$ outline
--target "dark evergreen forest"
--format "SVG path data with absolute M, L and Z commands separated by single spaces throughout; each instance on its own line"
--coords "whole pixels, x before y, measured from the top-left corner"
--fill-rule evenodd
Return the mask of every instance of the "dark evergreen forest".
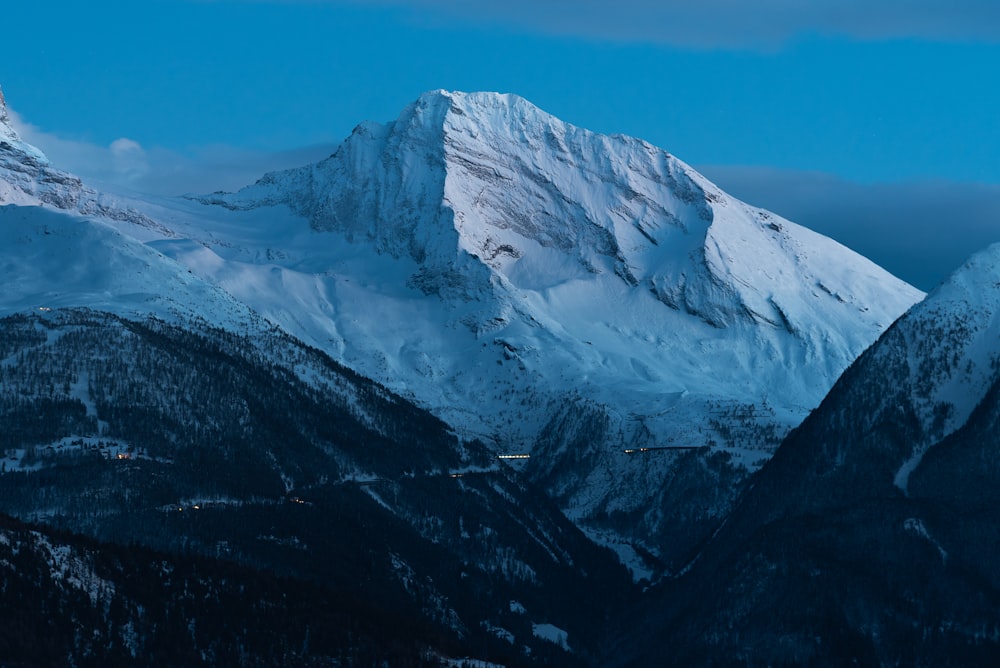
M 112 546 L 117 563 L 130 564 L 128 550 L 138 545 L 214 569 L 204 585 L 219 616 L 238 612 L 232 621 L 201 622 L 193 634 L 160 624 L 143 626 L 142 644 L 165 642 L 174 632 L 205 641 L 195 646 L 222 665 L 283 665 L 277 657 L 301 650 L 302 635 L 257 634 L 245 661 L 232 653 L 239 624 L 266 624 L 266 616 L 242 618 L 255 609 L 251 597 L 231 596 L 224 563 L 251 579 L 258 573 L 265 602 L 283 581 L 296 592 L 316 590 L 297 604 L 309 612 L 336 600 L 330 612 L 372 621 L 369 637 L 388 634 L 393 642 L 370 645 L 420 659 L 429 650 L 492 658 L 509 665 L 568 665 L 595 653 L 595 629 L 634 594 L 630 578 L 611 553 L 590 543 L 545 497 L 477 443 L 461 442 L 437 419 L 276 330 L 251 339 L 188 322 L 183 328 L 155 320 L 136 322 L 84 309 L 11 317 L 0 321 L 0 511 L 53 529 L 86 535 Z M 128 635 L 120 622 L 118 636 L 94 616 L 105 654 L 88 643 L 92 656 L 116 657 Z M 533 634 L 532 623 L 549 623 L 568 631 L 573 654 Z M 315 630 L 307 643 L 322 657 L 338 656 L 352 647 L 340 634 L 325 646 Z M 143 587 L 171 591 L 155 569 L 148 568 Z M 182 616 L 193 609 L 181 595 L 161 613 Z M 291 594 L 281 594 L 292 624 Z M 152 610 L 136 592 L 135 606 Z

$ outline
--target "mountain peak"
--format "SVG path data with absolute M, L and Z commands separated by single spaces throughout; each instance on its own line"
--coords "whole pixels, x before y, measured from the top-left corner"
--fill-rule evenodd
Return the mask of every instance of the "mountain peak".
M 451 91 L 440 89 L 426 92 L 418 98 L 416 104 L 420 109 L 437 109 L 438 115 L 433 118 L 442 125 L 444 132 L 468 132 L 471 127 L 491 128 L 495 131 L 504 131 L 510 134 L 510 139 L 520 141 L 530 134 L 555 126 L 568 128 L 573 127 L 545 111 L 526 99 L 516 94 L 484 91 L 473 92 Z M 477 136 L 472 133 L 470 139 Z M 572 128 L 579 132 L 580 128 Z
M 282 203 L 309 220 L 316 231 L 344 233 L 348 240 L 371 242 L 379 253 L 411 258 L 420 266 L 411 283 L 430 293 L 470 296 L 486 280 L 518 289 L 541 290 L 603 275 L 654 294 L 662 304 L 721 328 L 743 323 L 783 329 L 802 338 L 822 339 L 833 310 L 863 310 L 871 333 L 880 331 L 921 294 L 842 246 L 779 217 L 731 198 L 685 163 L 643 140 L 621 135 L 603 135 L 565 123 L 513 93 L 426 91 L 390 124 L 361 124 L 330 158 L 318 164 L 270 174 L 238 193 L 206 196 L 201 201 L 241 210 Z M 888 283 L 902 299 L 885 306 L 879 297 Z
M 450 112 L 459 115 L 481 113 L 490 109 L 505 109 L 518 108 L 531 109 L 541 112 L 539 108 L 524 98 L 516 94 L 486 91 L 451 91 L 444 89 L 435 89 L 421 94 L 417 100 L 418 104 L 448 104 Z
M 19 138 L 16 132 L 10 124 L 10 118 L 2 88 L 0 88 L 0 140 L 11 142 L 18 142 Z
M 11 124 L 11 117 L 2 90 L 0 90 L 0 204 L 32 205 L 45 204 L 55 208 L 110 220 L 130 223 L 144 227 L 157 229 L 161 233 L 166 233 L 166 229 L 132 208 L 85 185 L 79 177 L 56 168 L 39 148 L 23 140 Z
M 673 475 L 674 459 L 613 461 L 605 456 L 616 449 L 683 445 L 725 454 L 734 479 L 741 479 L 768 458 L 779 438 L 817 404 L 847 365 L 922 294 L 837 242 L 732 198 L 672 154 L 634 137 L 602 135 L 562 121 L 514 94 L 435 91 L 424 93 L 389 124 L 363 123 L 323 162 L 268 175 L 239 192 L 201 197 L 200 201 L 264 217 L 289 217 L 311 231 L 309 262 L 324 269 L 316 275 L 318 312 L 335 314 L 325 324 L 294 322 L 295 334 L 336 349 L 346 361 L 446 417 L 459 432 L 489 440 L 504 449 L 532 449 L 533 478 L 558 489 L 576 518 L 598 517 L 603 510 L 646 513 L 651 534 L 676 530 L 668 514 L 682 524 L 704 512 L 722 513 L 728 501 L 690 512 L 667 497 L 661 482 Z M 612 483 L 597 494 L 577 477 L 557 478 L 574 469 L 574 457 L 594 460 Z M 760 422 L 755 431 L 720 423 L 716 415 L 751 412 Z M 409 315 L 370 322 L 371 313 L 400 311 Z M 348 272 L 339 253 L 365 259 Z M 692 546 L 674 542 L 671 560 Z M 316 260 L 317 247 L 330 254 L 330 262 Z M 263 301 L 254 287 L 243 298 Z
M 0 89 L 0 140 L 6 143 L 5 147 L 0 148 L 4 152 L 13 156 L 4 161 L 7 162 L 11 159 L 34 164 L 47 164 L 48 160 L 44 153 L 36 147 L 22 140 L 19 134 L 13 127 L 11 117 L 2 89 Z

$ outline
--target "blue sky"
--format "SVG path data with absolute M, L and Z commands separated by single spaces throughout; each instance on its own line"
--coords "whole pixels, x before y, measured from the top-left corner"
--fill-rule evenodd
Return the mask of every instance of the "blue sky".
M 40 145 L 56 163 L 95 181 L 159 193 L 239 187 L 264 171 L 321 158 L 361 120 L 389 120 L 423 91 L 435 88 L 515 92 L 565 120 L 600 132 L 638 135 L 691 163 L 729 192 L 838 239 L 922 288 L 930 289 L 969 254 L 1000 236 L 1000 3 L 968 0 L 810 0 L 702 0 L 698 2 L 662 0 L 510 0 L 494 3 L 447 0 L 314 0 L 83 2 L 55 1 L 5 6 L 0 47 L 0 82 L 25 138 Z

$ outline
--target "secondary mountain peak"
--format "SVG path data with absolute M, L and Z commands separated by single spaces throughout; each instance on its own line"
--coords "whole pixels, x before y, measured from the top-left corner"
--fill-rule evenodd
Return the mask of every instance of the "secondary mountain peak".
M 895 324 L 866 357 L 859 361 L 876 381 L 894 373 L 896 380 L 878 403 L 884 413 L 892 402 L 909 416 L 914 431 L 893 455 L 901 459 L 892 480 L 904 494 L 908 493 L 911 475 L 917 470 L 928 451 L 965 425 L 995 385 L 1000 351 L 997 342 L 1000 338 L 1000 244 L 994 244 L 972 256 L 922 302 L 916 305 Z
M 10 114 L 2 89 L 0 89 L 0 168 L 9 167 L 14 159 L 23 162 L 49 163 L 47 159 L 43 153 L 35 147 L 22 141 L 13 126 Z
M 53 166 L 43 151 L 22 139 L 14 128 L 3 94 L 0 89 L 0 205 L 13 204 L 26 206 L 47 205 L 61 210 L 110 221 L 127 223 L 156 230 L 158 234 L 170 235 L 166 228 L 131 207 L 88 186 L 77 176 Z
M 890 482 L 904 494 L 910 494 L 910 478 L 918 471 L 926 455 L 967 424 L 997 383 L 1000 332 L 1000 244 L 995 244 L 975 254 L 921 302 L 905 313 L 853 367 L 831 392 L 828 402 L 844 416 L 856 413 L 849 424 L 878 433 L 886 431 L 907 435 L 903 438 L 879 440 L 882 461 L 890 467 L 882 482 Z M 861 434 L 851 431 L 823 452 L 837 461 L 861 466 L 858 453 L 850 449 L 862 440 Z M 868 417 L 862 418 L 862 408 Z
M 2 88 L 0 88 L 0 141 L 21 141 L 11 124 L 10 114 L 6 102 Z
M 641 636 L 663 638 L 650 656 L 630 659 L 629 665 L 646 665 L 668 647 L 678 665 L 702 665 L 720 656 L 753 664 L 989 665 L 997 643 L 974 632 L 993 622 L 1000 591 L 997 561 L 1000 496 L 1000 243 L 975 254 L 938 288 L 896 321 L 841 377 L 825 399 L 783 443 L 703 551 L 685 579 L 660 591 L 660 610 L 622 641 L 622 648 Z

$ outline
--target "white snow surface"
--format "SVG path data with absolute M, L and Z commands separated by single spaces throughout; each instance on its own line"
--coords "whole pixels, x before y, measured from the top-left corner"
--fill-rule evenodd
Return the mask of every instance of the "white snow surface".
M 234 331 L 255 331 L 264 323 L 247 306 L 145 243 L 174 236 L 171 231 L 138 211 L 129 200 L 98 192 L 84 185 L 77 176 L 55 169 L 40 150 L 22 141 L 10 125 L 6 104 L 0 91 L 0 249 L 0 273 L 5 291 L 0 303 L 0 315 L 29 310 L 83 306 L 131 317 L 157 316 L 172 321 L 197 319 Z
M 18 205 L 0 209 L 0 272 L 7 288 L 0 313 L 62 305 L 87 305 L 120 313 L 185 311 L 230 329 L 244 327 L 250 310 L 440 416 L 464 436 L 481 438 L 499 452 L 530 452 L 545 427 L 568 401 L 583 402 L 606 415 L 609 436 L 585 457 L 587 468 L 562 493 L 568 515 L 582 524 L 593 511 L 642 509 L 670 476 L 672 457 L 622 457 L 623 446 L 693 445 L 726 448 L 736 465 L 751 470 L 770 457 L 776 440 L 818 404 L 841 371 L 923 294 L 834 241 L 726 195 L 685 163 L 639 139 L 596 134 L 560 121 L 513 94 L 432 92 L 423 95 L 390 124 L 362 123 L 331 157 L 317 164 L 267 175 L 236 194 L 218 193 L 193 200 L 161 198 L 135 202 L 95 194 L 70 179 L 55 191 L 39 158 L 16 144 L 0 154 L 0 201 Z M 720 406 L 768 425 L 777 436 L 767 441 L 718 428 Z
M 568 634 L 565 630 L 548 623 L 532 623 L 533 635 L 557 645 L 570 652 L 570 647 L 568 643 Z
M 236 331 L 247 331 L 255 321 L 250 309 L 220 289 L 199 278 L 179 264 L 106 221 L 76 215 L 42 206 L 21 206 L 10 204 L 0 207 L 0 274 L 5 290 L 0 305 L 0 316 L 25 311 L 46 312 L 52 308 L 85 306 L 129 317 L 157 316 L 167 320 L 202 320 Z
M 601 136 L 563 123 L 514 95 L 427 93 L 390 125 L 360 125 L 331 158 L 318 164 L 268 175 L 237 194 L 215 194 L 200 201 L 219 206 L 157 212 L 159 217 L 188 218 L 170 227 L 193 241 L 172 241 L 156 246 L 303 337 L 448 418 L 457 428 L 494 440 L 501 447 L 529 448 L 541 419 L 522 411 L 508 424 L 512 403 L 505 393 L 547 395 L 570 390 L 648 420 L 679 403 L 713 396 L 757 403 L 766 398 L 790 425 L 816 404 L 842 370 L 922 294 L 836 242 L 725 195 L 687 165 L 639 139 Z

